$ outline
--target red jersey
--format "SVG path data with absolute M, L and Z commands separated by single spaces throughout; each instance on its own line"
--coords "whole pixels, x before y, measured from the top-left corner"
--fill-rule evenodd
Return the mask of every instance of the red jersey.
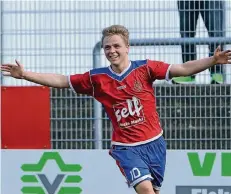
M 157 79 L 168 79 L 170 65 L 159 61 L 141 60 L 139 61 L 131 61 L 129 67 L 120 74 L 114 72 L 110 66 L 91 70 L 83 74 L 78 74 L 69 76 L 69 80 L 70 86 L 75 92 L 85 94 L 92 96 L 104 105 L 104 107 L 111 121 L 113 126 L 112 141 L 112 145 L 126 145 L 133 146 L 143 144 L 152 141 L 162 135 L 162 129 L 160 123 L 158 114 L 156 110 L 156 102 L 152 85 L 153 81 Z

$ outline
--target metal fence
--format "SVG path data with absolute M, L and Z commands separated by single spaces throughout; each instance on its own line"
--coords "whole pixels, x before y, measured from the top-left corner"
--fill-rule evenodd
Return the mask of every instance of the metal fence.
M 109 1 L 5 1 L 1 1 L 1 62 L 13 62 L 15 58 L 22 62 L 28 70 L 40 72 L 49 72 L 67 74 L 81 73 L 93 68 L 94 63 L 93 50 L 101 37 L 101 31 L 104 27 L 114 24 L 123 24 L 129 29 L 131 40 L 151 40 L 145 45 L 138 41 L 135 46 L 131 46 L 130 55 L 131 60 L 148 58 L 173 63 L 182 63 L 182 51 L 179 42 L 170 44 L 173 39 L 181 39 L 182 31 L 180 31 L 180 11 L 186 10 L 186 5 L 179 9 L 177 1 Z M 210 72 L 207 70 L 197 75 L 196 80 L 197 84 L 189 85 L 175 85 L 158 81 L 154 83 L 157 100 L 157 107 L 168 144 L 168 149 L 231 149 L 231 107 L 231 67 L 227 65 L 224 69 L 225 84 L 217 85 L 210 85 Z M 102 143 L 102 148 L 109 148 L 112 127 L 104 111 L 96 117 L 93 98 L 82 95 L 76 95 L 69 90 L 51 89 L 51 122 L 52 144 L 53 148 L 84 149 L 91 149 Z M 195 38 L 200 40 L 196 45 L 197 58 L 208 56 L 209 50 L 206 41 L 217 37 L 220 44 L 224 43 L 225 48 L 231 48 L 230 42 L 231 32 L 231 1 L 224 1 L 224 7 L 219 6 L 215 8 L 211 7 L 213 1 L 207 1 L 209 11 L 221 11 L 225 18 L 215 17 L 222 20 L 222 38 L 216 33 L 211 39 L 203 19 L 211 16 L 205 16 L 206 9 L 201 5 L 197 8 L 193 6 L 193 11 L 202 11 L 198 16 Z M 10 78 L 2 78 L 2 85 L 31 85 L 31 83 Z M 100 66 L 109 65 L 101 52 L 99 52 Z M 102 130 L 102 140 L 98 141 L 95 137 L 96 130 Z M 102 121 L 100 129 L 95 124 L 97 119 Z M 163 40 L 162 44 L 154 44 L 153 40 L 158 41 Z M 195 50 L 189 50 L 191 54 L 195 54 Z

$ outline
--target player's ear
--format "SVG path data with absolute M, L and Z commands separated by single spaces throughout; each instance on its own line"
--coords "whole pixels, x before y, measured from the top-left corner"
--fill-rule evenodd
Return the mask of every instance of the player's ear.
M 129 43 L 127 46 L 127 53 L 129 53 L 130 47 Z

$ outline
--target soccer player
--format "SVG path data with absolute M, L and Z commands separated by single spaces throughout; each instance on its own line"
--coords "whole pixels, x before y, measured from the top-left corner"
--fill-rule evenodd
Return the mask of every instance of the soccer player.
M 224 64 L 231 63 L 231 50 L 221 51 L 219 46 L 214 53 L 214 56 L 198 60 L 191 61 L 181 64 L 171 65 L 160 61 L 144 60 L 130 61 L 128 56 L 129 50 L 129 32 L 124 26 L 118 25 L 113 25 L 102 30 L 102 47 L 106 57 L 110 63 L 110 66 L 91 70 L 83 74 L 78 74 L 67 76 L 55 74 L 46 74 L 31 72 L 24 70 L 23 65 L 16 61 L 16 64 L 5 64 L 1 65 L 1 70 L 5 73 L 15 78 L 23 79 L 46 86 L 58 88 L 71 88 L 77 93 L 87 94 L 92 96 L 103 104 L 113 126 L 112 142 L 111 144 L 110 155 L 114 158 L 122 173 L 125 177 L 129 185 L 135 189 L 138 194 L 158 194 L 164 177 L 166 158 L 166 144 L 162 135 L 163 133 L 156 108 L 156 103 L 152 83 L 157 79 L 164 79 L 168 80 L 174 77 L 191 75 L 199 72 L 218 64 Z

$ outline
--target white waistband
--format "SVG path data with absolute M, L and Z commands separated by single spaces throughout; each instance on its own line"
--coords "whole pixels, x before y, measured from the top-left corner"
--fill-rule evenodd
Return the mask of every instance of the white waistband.
M 162 136 L 163 132 L 163 131 L 162 129 L 161 133 L 154 137 L 150 139 L 143 141 L 132 143 L 124 143 L 113 141 L 112 140 L 111 145 L 115 145 L 130 146 L 135 146 L 145 144 L 155 140 Z

